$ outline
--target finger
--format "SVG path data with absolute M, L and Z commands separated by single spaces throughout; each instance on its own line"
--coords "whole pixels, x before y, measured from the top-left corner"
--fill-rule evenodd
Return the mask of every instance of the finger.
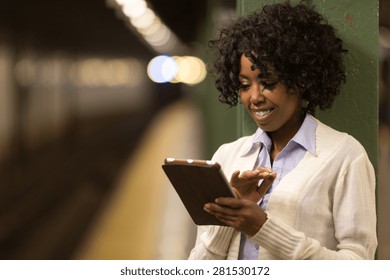
M 240 172 L 238 169 L 237 171 L 233 172 L 231 176 L 231 180 L 237 180 L 239 176 Z
M 265 172 L 271 173 L 272 171 L 270 168 L 261 166 L 261 167 L 256 168 L 257 171 L 258 169 L 260 173 Z
M 237 184 L 239 181 L 239 177 L 240 171 L 236 171 L 231 175 L 230 184 L 232 185 Z
M 267 177 L 266 177 L 258 188 L 257 191 L 259 194 L 261 198 L 265 195 L 269 188 L 272 184 L 275 179 L 277 174 L 274 172 L 270 173 L 269 173 Z
M 237 209 L 234 209 L 230 207 L 221 206 L 217 204 L 213 203 L 207 203 L 206 205 L 205 203 L 204 210 L 207 212 L 217 217 L 224 217 L 225 219 L 229 219 L 229 217 L 236 217 L 237 215 Z
M 210 213 L 210 212 L 213 214 L 232 214 L 228 211 L 232 209 L 232 207 L 223 205 L 222 204 L 214 203 L 206 203 L 204 206 L 204 210 L 205 210 Z
M 241 199 L 242 197 L 240 193 L 236 188 L 232 188 L 235 195 L 238 199 Z
M 250 170 L 242 172 L 238 177 L 238 179 L 244 180 L 257 179 L 260 172 L 260 170 L 256 169 L 254 170 Z
M 235 221 L 234 219 L 222 217 L 223 216 L 216 216 L 217 219 L 223 223 L 228 226 L 233 226 Z
M 235 209 L 240 208 L 243 206 L 243 200 L 241 200 L 236 198 L 224 197 L 220 197 L 222 198 L 217 198 L 215 201 L 217 205 L 219 205 L 228 207 L 233 208 Z
M 208 203 L 204 205 L 203 209 L 210 214 L 214 215 L 215 216 L 219 215 L 220 213 L 216 210 L 218 210 L 215 206 L 215 205 L 211 203 Z
M 256 169 L 251 171 L 246 171 L 242 173 L 238 176 L 238 179 L 244 180 L 249 181 L 247 180 L 254 181 L 261 179 L 264 179 L 269 176 L 270 173 L 272 173 L 272 170 L 268 168 L 264 167 L 260 167 Z

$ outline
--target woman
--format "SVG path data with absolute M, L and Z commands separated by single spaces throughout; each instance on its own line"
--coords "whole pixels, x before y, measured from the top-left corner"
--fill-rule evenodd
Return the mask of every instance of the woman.
M 334 30 L 311 5 L 302 3 L 296 6 L 286 3 L 267 5 L 262 10 L 241 18 L 222 31 L 218 39 L 210 41 L 210 46 L 218 51 L 213 70 L 216 76 L 216 86 L 220 93 L 219 100 L 232 106 L 240 100 L 258 126 L 255 134 L 221 146 L 212 159 L 220 163 L 238 198 L 219 198 L 213 203 L 206 204 L 204 208 L 227 226 L 199 226 L 195 247 L 191 250 L 190 259 L 373 259 L 376 249 L 375 176 L 373 168 L 363 147 L 352 136 L 335 130 L 317 120 L 313 115 L 316 108 L 325 109 L 330 108 L 345 79 L 343 56 L 346 52 Z

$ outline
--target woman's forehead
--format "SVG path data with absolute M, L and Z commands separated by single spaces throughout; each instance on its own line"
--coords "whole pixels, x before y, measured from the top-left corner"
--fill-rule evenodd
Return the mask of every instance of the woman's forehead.
M 245 59 L 246 63 L 251 63 L 251 70 L 254 71 L 257 69 L 260 70 L 260 75 L 263 77 L 277 76 L 276 72 L 272 63 L 264 63 L 263 61 L 259 60 L 257 55 L 253 52 L 248 53 L 248 52 L 241 54 L 240 65 L 243 59 Z
M 272 78 L 276 77 L 277 78 L 278 76 L 272 67 L 268 67 L 263 63 L 256 61 L 252 61 L 254 60 L 249 57 L 248 57 L 244 54 L 242 54 L 240 60 L 240 69 L 243 67 L 248 68 L 252 71 L 259 71 L 258 75 L 259 75 L 260 78 Z

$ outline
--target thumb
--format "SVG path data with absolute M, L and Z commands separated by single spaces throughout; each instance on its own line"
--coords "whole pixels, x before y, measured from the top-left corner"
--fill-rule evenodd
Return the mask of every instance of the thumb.
M 234 184 L 236 182 L 239 180 L 239 176 L 240 172 L 238 169 L 237 171 L 233 172 L 230 179 L 230 182 Z
M 275 179 L 277 174 L 274 172 L 270 173 L 268 173 L 270 174 L 266 177 L 258 188 L 257 191 L 259 194 L 261 198 L 265 195 L 269 188 L 271 186 Z

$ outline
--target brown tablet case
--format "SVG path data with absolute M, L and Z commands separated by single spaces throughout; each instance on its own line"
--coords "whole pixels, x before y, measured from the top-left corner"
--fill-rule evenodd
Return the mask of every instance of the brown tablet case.
M 223 173 L 219 164 L 201 160 L 186 160 L 166 159 L 162 167 L 193 220 L 198 225 L 225 225 L 203 209 L 204 205 L 209 202 L 214 202 L 217 197 L 235 197 Z

